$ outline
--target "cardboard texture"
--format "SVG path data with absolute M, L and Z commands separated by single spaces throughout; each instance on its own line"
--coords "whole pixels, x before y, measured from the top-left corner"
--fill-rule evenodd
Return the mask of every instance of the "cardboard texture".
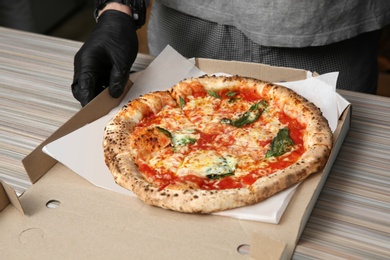
M 290 259 L 293 252 L 349 127 L 351 107 L 347 107 L 339 121 L 334 137 L 335 147 L 323 172 L 312 175 L 299 186 L 278 225 L 242 220 L 210 215 L 184 214 L 146 205 L 136 198 L 98 188 L 42 152 L 41 148 L 46 144 L 98 118 L 120 103 L 120 99 L 116 100 L 109 98 L 106 91 L 78 113 L 60 128 L 40 146 L 24 159 L 23 163 L 34 184 L 20 197 L 20 203 L 26 215 L 21 214 L 16 207 L 9 203 L 10 199 L 4 189 L 0 189 L 0 227 L 0 251 L 3 259 L 50 259 L 54 258 L 79 259 L 246 259 Z M 301 70 L 278 68 L 256 64 L 197 59 L 197 64 L 203 71 L 210 72 L 222 71 L 232 74 L 240 74 L 275 81 L 306 79 L 306 72 Z M 239 248 L 244 245 L 249 245 L 251 250 L 240 253 Z M 274 78 L 280 71 L 280 77 Z
M 5 183 L 1 181 L 0 184 L 0 212 L 10 204 L 10 200 L 6 191 L 6 187 L 5 189 L 6 184 Z
M 0 212 L 6 207 L 10 204 L 14 206 L 17 210 L 23 214 L 24 214 L 24 211 L 21 205 L 17 195 L 15 191 L 8 185 L 5 182 L 1 181 L 0 182 Z

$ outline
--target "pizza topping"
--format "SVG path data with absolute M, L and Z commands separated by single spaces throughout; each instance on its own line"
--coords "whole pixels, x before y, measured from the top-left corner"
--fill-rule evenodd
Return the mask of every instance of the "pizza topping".
M 236 127 L 242 127 L 246 125 L 250 124 L 256 121 L 260 116 L 264 110 L 267 106 L 267 103 L 263 100 L 259 102 L 252 105 L 249 109 L 249 110 L 244 113 L 241 117 L 235 120 L 232 120 L 228 118 L 222 118 L 220 123 L 229 124 Z
M 242 99 L 241 97 L 234 97 L 240 92 L 234 91 L 229 91 L 231 92 L 227 92 L 225 95 L 227 96 L 225 97 L 229 97 L 228 103 L 230 104 Z
M 176 152 L 181 148 L 179 147 L 185 146 L 189 144 L 195 144 L 198 138 L 195 130 L 193 129 L 185 129 L 177 131 L 171 132 L 159 126 L 156 126 L 156 128 L 166 135 L 171 139 L 172 144 L 174 148 L 174 152 Z
M 155 127 L 170 138 L 172 138 L 172 134 L 167 130 L 161 127 L 157 126 Z
M 221 157 L 219 159 L 221 163 L 224 167 L 220 167 L 220 171 L 208 172 L 209 174 L 206 175 L 207 178 L 214 180 L 219 180 L 226 177 L 234 175 L 234 174 L 238 160 L 238 159 L 232 156 L 228 155 L 229 156 Z M 222 171 L 224 170 L 225 172 Z
M 130 145 L 133 149 L 137 150 L 138 158 L 146 159 L 151 157 L 153 153 L 154 153 L 170 145 L 171 141 L 166 135 L 159 131 L 155 128 L 144 127 L 142 128 L 136 128 L 132 135 L 130 139 Z
M 185 129 L 181 131 L 176 131 L 172 134 L 172 138 L 171 138 L 173 145 L 176 148 L 173 150 L 177 150 L 177 148 L 190 144 L 195 144 L 198 138 L 196 132 L 196 130 L 192 129 Z
M 236 98 L 232 97 L 234 98 L 230 98 L 228 101 L 229 104 L 233 103 L 237 101 L 241 100 L 241 98 Z
M 286 115 L 281 110 L 254 93 L 241 90 L 225 91 L 202 90 L 197 84 L 190 95 L 178 96 L 179 109 L 172 108 L 168 110 L 162 109 L 160 113 L 146 118 L 138 124 L 142 127 L 153 128 L 170 141 L 167 149 L 162 149 L 160 153 L 146 156 L 150 160 L 145 162 L 154 169 L 160 188 L 179 180 L 185 185 L 189 182 L 201 189 L 220 189 L 249 185 L 262 176 L 270 174 L 277 170 L 281 167 L 293 163 L 295 159 L 291 161 L 281 156 L 289 152 L 297 150 L 297 154 L 302 154 L 303 150 L 294 148 L 294 141 L 290 138 L 290 134 L 301 143 L 302 135 L 300 124 Z M 293 133 L 291 133 L 287 127 L 291 125 Z M 232 119 L 226 118 L 228 114 Z M 168 176 L 166 172 L 172 172 Z M 223 180 L 224 185 L 220 185 Z
M 218 99 L 221 99 L 221 96 L 217 93 L 213 91 L 209 90 L 207 92 L 209 95 Z
M 210 179 L 218 179 L 224 176 L 229 176 L 234 174 L 235 168 L 238 160 L 233 157 L 224 157 L 220 155 L 214 150 L 197 150 L 187 155 L 183 163 L 179 168 L 177 172 L 179 176 L 191 174 L 201 177 L 206 177 Z
M 227 92 L 226 95 L 228 97 L 233 97 L 237 95 L 239 93 L 236 91 L 229 91 L 231 92 Z
M 142 164 L 146 164 L 153 168 L 154 170 L 154 175 L 155 175 L 159 178 L 167 178 L 167 176 L 165 176 L 169 171 L 169 175 L 174 176 L 176 172 L 180 166 L 183 160 L 184 160 L 185 154 L 176 152 L 173 151 L 171 147 L 167 147 L 156 153 L 154 153 L 152 158 L 148 161 L 143 161 L 141 160 L 137 161 L 138 165 Z M 174 178 L 169 176 L 168 176 L 170 178 Z
M 266 156 L 266 158 L 278 156 L 280 156 L 292 150 L 294 143 L 290 137 L 289 134 L 289 129 L 287 128 L 282 128 L 278 133 L 271 143 L 271 149 L 267 151 Z
M 183 97 L 181 96 L 179 96 L 179 104 L 181 109 L 183 109 L 183 108 L 185 105 L 185 101 Z

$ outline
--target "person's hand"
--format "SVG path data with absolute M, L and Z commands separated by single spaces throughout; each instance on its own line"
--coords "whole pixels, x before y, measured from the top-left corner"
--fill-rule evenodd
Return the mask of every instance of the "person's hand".
M 129 78 L 130 69 L 137 55 L 138 49 L 138 42 L 135 25 L 131 16 L 122 12 L 113 10 L 107 10 L 100 15 L 98 22 L 94 30 L 75 56 L 74 63 L 74 76 L 72 86 L 72 92 L 75 98 L 84 106 L 100 93 L 104 88 L 108 86 L 110 95 L 117 99 L 123 92 Z

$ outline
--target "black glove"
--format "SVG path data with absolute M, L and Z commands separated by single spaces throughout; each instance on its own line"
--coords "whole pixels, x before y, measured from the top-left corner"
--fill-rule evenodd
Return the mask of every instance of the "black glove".
M 130 69 L 135 60 L 138 50 L 138 41 L 136 31 L 136 27 L 131 16 L 116 10 L 107 10 L 100 16 L 96 26 L 87 40 L 76 54 L 74 61 L 74 76 L 72 86 L 72 92 L 75 98 L 84 106 L 101 92 L 105 86 L 109 86 L 109 92 L 112 97 L 117 98 L 122 94 L 129 78 Z

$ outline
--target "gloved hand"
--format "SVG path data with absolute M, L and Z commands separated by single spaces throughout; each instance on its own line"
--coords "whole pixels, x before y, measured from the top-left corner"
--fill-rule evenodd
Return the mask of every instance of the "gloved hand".
M 130 69 L 137 55 L 138 49 L 138 41 L 136 31 L 136 27 L 131 16 L 116 10 L 107 10 L 100 15 L 98 22 L 96 26 L 87 40 L 76 54 L 74 61 L 74 76 L 72 86 L 72 92 L 75 98 L 84 106 L 100 93 L 104 88 L 108 86 L 110 95 L 117 99 L 123 92 L 129 78 Z

